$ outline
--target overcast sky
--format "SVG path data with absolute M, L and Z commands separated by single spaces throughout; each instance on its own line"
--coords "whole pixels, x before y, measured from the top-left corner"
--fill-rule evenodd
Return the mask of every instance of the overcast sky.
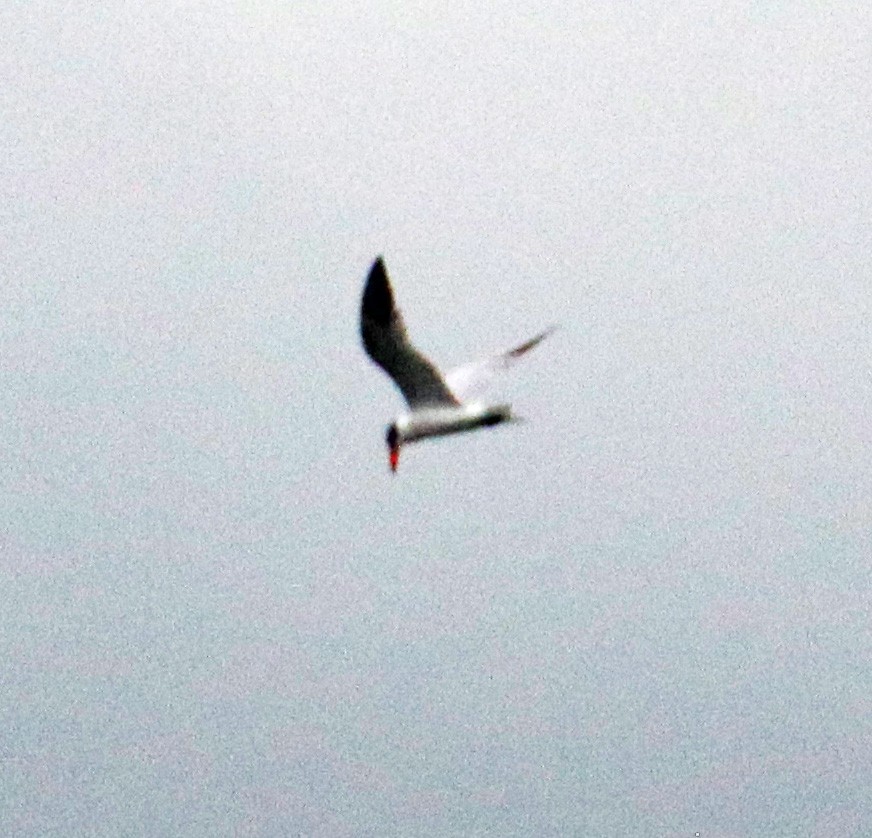
M 872 377 L 870 253 L 872 249 L 872 8 L 860 3 L 714 0 L 512 4 L 193 2 L 43 2 L 6 2 L 0 13 L 0 833 L 11 835 L 292 835 L 862 836 L 872 834 Z M 448 366 L 512 346 L 555 321 L 562 327 L 507 378 L 501 392 L 529 422 L 410 447 L 391 478 L 382 434 L 402 399 L 359 347 L 358 312 L 366 271 L 381 253 L 418 346 Z

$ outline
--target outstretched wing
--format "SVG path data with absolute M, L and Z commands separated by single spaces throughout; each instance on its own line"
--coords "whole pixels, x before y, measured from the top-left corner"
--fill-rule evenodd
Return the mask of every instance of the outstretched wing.
M 517 361 L 555 331 L 556 326 L 552 326 L 541 333 L 513 349 L 485 360 L 467 364 L 452 370 L 446 375 L 445 380 L 452 393 L 459 399 L 464 401 L 475 395 L 480 394 L 490 383 L 494 376 L 500 372 L 509 368 Z
M 394 297 L 382 258 L 378 257 L 371 267 L 362 298 L 361 315 L 361 337 L 367 353 L 396 383 L 409 406 L 413 409 L 427 405 L 454 405 L 458 404 L 436 367 L 410 343 L 401 314 L 395 304 Z

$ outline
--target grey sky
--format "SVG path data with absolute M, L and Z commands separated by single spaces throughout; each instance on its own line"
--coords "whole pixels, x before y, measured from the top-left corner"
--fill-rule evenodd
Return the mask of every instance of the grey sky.
M 20 835 L 324 835 L 859 836 L 871 833 L 872 750 L 870 282 L 872 11 L 853 3 L 626 2 L 433 8 L 433 4 L 255 3 L 109 3 L 79 8 L 51 1 L 6 3 L 0 11 L 0 572 L 5 605 L 0 611 L 0 833 Z M 388 472 L 382 428 L 402 405 L 389 380 L 363 356 L 357 333 L 359 297 L 371 259 L 383 253 L 413 337 L 446 366 L 508 347 L 554 321 L 563 327 L 506 380 L 504 392 L 528 424 L 409 448 L 394 479 Z

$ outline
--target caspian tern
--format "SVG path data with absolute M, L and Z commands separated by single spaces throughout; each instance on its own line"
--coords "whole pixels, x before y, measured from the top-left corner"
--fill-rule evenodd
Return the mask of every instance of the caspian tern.
M 371 267 L 363 294 L 361 310 L 361 337 L 367 353 L 393 380 L 406 400 L 410 411 L 399 415 L 387 428 L 386 436 L 391 472 L 397 471 L 401 445 L 429 437 L 436 437 L 495 425 L 514 420 L 510 405 L 469 401 L 469 396 L 482 389 L 496 372 L 507 368 L 537 345 L 554 330 L 553 326 L 515 348 L 486 360 L 465 365 L 443 375 L 409 340 L 401 314 L 397 307 L 382 257 L 378 257 Z

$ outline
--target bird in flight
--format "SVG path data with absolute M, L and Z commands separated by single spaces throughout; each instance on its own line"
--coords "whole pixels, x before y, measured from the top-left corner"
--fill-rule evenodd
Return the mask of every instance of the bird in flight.
M 392 378 L 404 397 L 409 410 L 396 418 L 387 428 L 386 437 L 391 471 L 396 473 L 401 445 L 430 437 L 436 437 L 495 425 L 514 420 L 510 405 L 471 401 L 471 397 L 485 387 L 494 374 L 511 366 L 555 330 L 553 326 L 511 350 L 482 361 L 467 364 L 442 375 L 432 362 L 416 349 L 409 340 L 401 314 L 395 303 L 394 296 L 382 257 L 378 257 L 371 267 L 363 293 L 360 324 L 362 341 L 367 354 Z

